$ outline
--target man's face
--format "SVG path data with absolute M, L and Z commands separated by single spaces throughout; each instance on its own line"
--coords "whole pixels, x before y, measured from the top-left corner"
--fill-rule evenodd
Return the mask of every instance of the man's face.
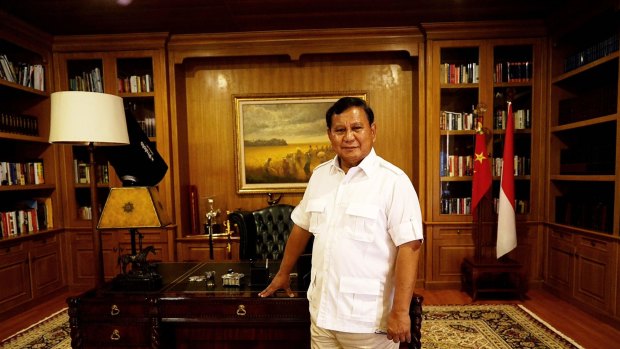
M 332 147 L 340 159 L 340 166 L 346 173 L 350 168 L 358 165 L 370 152 L 376 136 L 376 127 L 374 123 L 370 125 L 365 111 L 359 107 L 352 107 L 339 114 L 333 114 L 331 128 L 327 131 Z

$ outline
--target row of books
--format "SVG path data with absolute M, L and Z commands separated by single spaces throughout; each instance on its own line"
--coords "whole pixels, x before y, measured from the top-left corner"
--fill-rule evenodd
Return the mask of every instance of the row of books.
M 442 156 L 440 158 L 440 176 L 452 176 L 450 177 L 459 176 L 472 176 L 474 167 L 473 160 L 473 156 L 470 155 L 468 156 L 448 155 L 442 152 Z
M 515 213 L 518 214 L 527 214 L 529 211 L 529 202 L 528 200 L 524 200 L 516 199 L 515 202 Z M 494 210 L 494 211 L 497 215 L 498 212 L 499 202 L 499 198 L 495 197 L 497 198 L 493 198 Z
M 441 198 L 441 214 L 471 214 L 471 197 L 463 197 L 459 198 Z
M 38 128 L 38 119 L 34 116 L 4 112 L 0 112 L 0 132 L 12 133 L 25 135 L 38 136 L 39 133 Z
M 69 79 L 69 89 L 72 91 L 80 91 L 97 92 L 104 93 L 103 86 L 101 75 L 101 70 L 97 67 L 90 71 L 86 71 Z
M 6 238 L 39 232 L 53 227 L 53 221 L 51 198 L 42 198 L 40 199 L 33 199 L 20 202 L 14 210 L 4 211 L 0 212 L 0 234 L 2 238 Z
M 78 213 L 77 211 L 78 217 L 78 219 L 83 220 L 91 220 L 92 218 L 92 210 L 91 206 L 81 206 L 83 207 L 78 207 Z
M 440 67 L 440 83 L 447 84 L 454 84 L 475 83 L 479 83 L 479 65 L 476 63 L 458 64 L 442 63 Z
M 472 176 L 474 167 L 472 156 L 448 155 L 442 152 L 440 159 L 440 176 L 460 177 L 467 176 Z M 514 158 L 514 176 L 521 176 L 530 175 L 531 171 L 531 159 L 526 157 L 515 155 Z M 503 164 L 503 158 L 498 157 L 496 158 L 490 158 L 491 172 L 492 176 L 501 176 Z
M 156 135 L 155 128 L 156 130 L 155 122 L 155 118 L 153 117 L 148 117 L 150 118 L 146 118 L 143 120 L 137 120 L 137 121 L 141 128 L 144 132 L 147 137 L 155 137 Z
M 119 93 L 130 93 L 153 92 L 154 88 L 152 76 L 149 74 L 144 75 L 132 75 L 128 77 L 122 78 L 117 78 L 118 90 Z
M 13 62 L 9 60 L 6 54 L 0 54 L 0 78 L 4 80 L 22 85 L 28 87 L 43 91 L 45 88 L 45 80 L 44 67 L 40 64 L 31 64 L 20 62 Z
M 531 174 L 531 159 L 526 157 L 515 155 L 513 160 L 514 172 L 514 176 L 523 176 Z M 491 168 L 492 176 L 501 176 L 502 172 L 503 164 L 503 158 L 499 157 L 495 158 L 491 158 Z
M 459 198 L 441 198 L 441 214 L 471 214 L 471 197 L 463 197 Z M 529 211 L 529 201 L 525 200 L 517 199 L 515 202 L 515 212 L 518 214 L 527 214 Z M 493 201 L 495 213 L 499 212 L 498 211 L 499 198 L 493 198 Z
M 10 162 L 0 161 L 0 186 L 11 185 L 31 185 L 44 184 L 45 182 L 43 165 L 43 161 L 25 162 Z
M 524 62 L 506 62 L 496 63 L 495 67 L 494 78 L 494 83 L 513 82 L 528 82 L 532 77 L 532 61 L 526 61 Z
M 606 56 L 611 54 L 619 49 L 618 34 L 614 33 L 611 37 L 608 38 L 596 43 L 585 49 L 566 57 L 564 71 L 567 72 Z
M 531 116 L 530 109 L 520 109 L 513 112 L 514 122 L 514 129 L 531 129 Z M 507 123 L 507 110 L 496 110 L 494 118 L 494 124 L 493 128 L 497 130 L 505 130 Z
M 86 162 L 74 159 L 73 163 L 74 167 L 74 178 L 76 184 L 90 184 L 90 164 Z M 108 166 L 99 164 L 100 165 L 96 165 L 96 173 L 97 183 L 102 183 L 104 184 L 109 183 L 109 173 Z
M 476 127 L 475 117 L 473 113 L 461 112 L 441 111 L 440 118 L 440 130 L 474 130 Z

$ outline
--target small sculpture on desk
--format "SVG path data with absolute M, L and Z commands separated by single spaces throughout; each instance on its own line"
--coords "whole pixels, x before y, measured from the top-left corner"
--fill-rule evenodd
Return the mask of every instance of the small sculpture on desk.
M 114 280 L 115 287 L 126 290 L 143 290 L 154 289 L 160 287 L 162 282 L 161 276 L 156 272 L 154 267 L 147 260 L 149 253 L 156 254 L 154 246 L 147 246 L 146 248 L 142 249 L 136 254 L 124 254 L 120 256 L 118 260 L 121 267 L 122 273 L 116 276 Z M 127 269 L 129 265 L 131 268 Z
M 136 255 L 126 254 L 119 256 L 119 263 L 121 267 L 123 274 L 143 275 L 148 273 L 150 268 L 147 259 L 148 253 L 156 254 L 155 250 L 153 246 L 148 246 L 142 250 Z M 128 272 L 127 267 L 127 266 L 131 265 L 131 268 Z

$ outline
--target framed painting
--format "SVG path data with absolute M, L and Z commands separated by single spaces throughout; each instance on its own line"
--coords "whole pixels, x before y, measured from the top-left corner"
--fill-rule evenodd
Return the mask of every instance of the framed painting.
M 342 96 L 355 96 L 366 100 L 366 93 L 357 93 L 351 94 L 311 94 L 234 96 L 236 157 L 236 169 L 238 180 L 238 193 L 272 193 L 303 192 L 315 167 L 335 156 L 327 137 L 325 115 L 330 106 Z

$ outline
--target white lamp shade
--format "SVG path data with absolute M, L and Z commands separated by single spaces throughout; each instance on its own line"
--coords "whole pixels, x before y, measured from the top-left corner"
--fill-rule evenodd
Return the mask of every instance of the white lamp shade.
M 87 144 L 92 142 L 98 145 L 111 145 L 128 144 L 129 140 L 122 98 L 114 95 L 94 92 L 72 91 L 63 91 L 51 93 L 51 119 L 49 142 L 54 143 L 78 143 Z

